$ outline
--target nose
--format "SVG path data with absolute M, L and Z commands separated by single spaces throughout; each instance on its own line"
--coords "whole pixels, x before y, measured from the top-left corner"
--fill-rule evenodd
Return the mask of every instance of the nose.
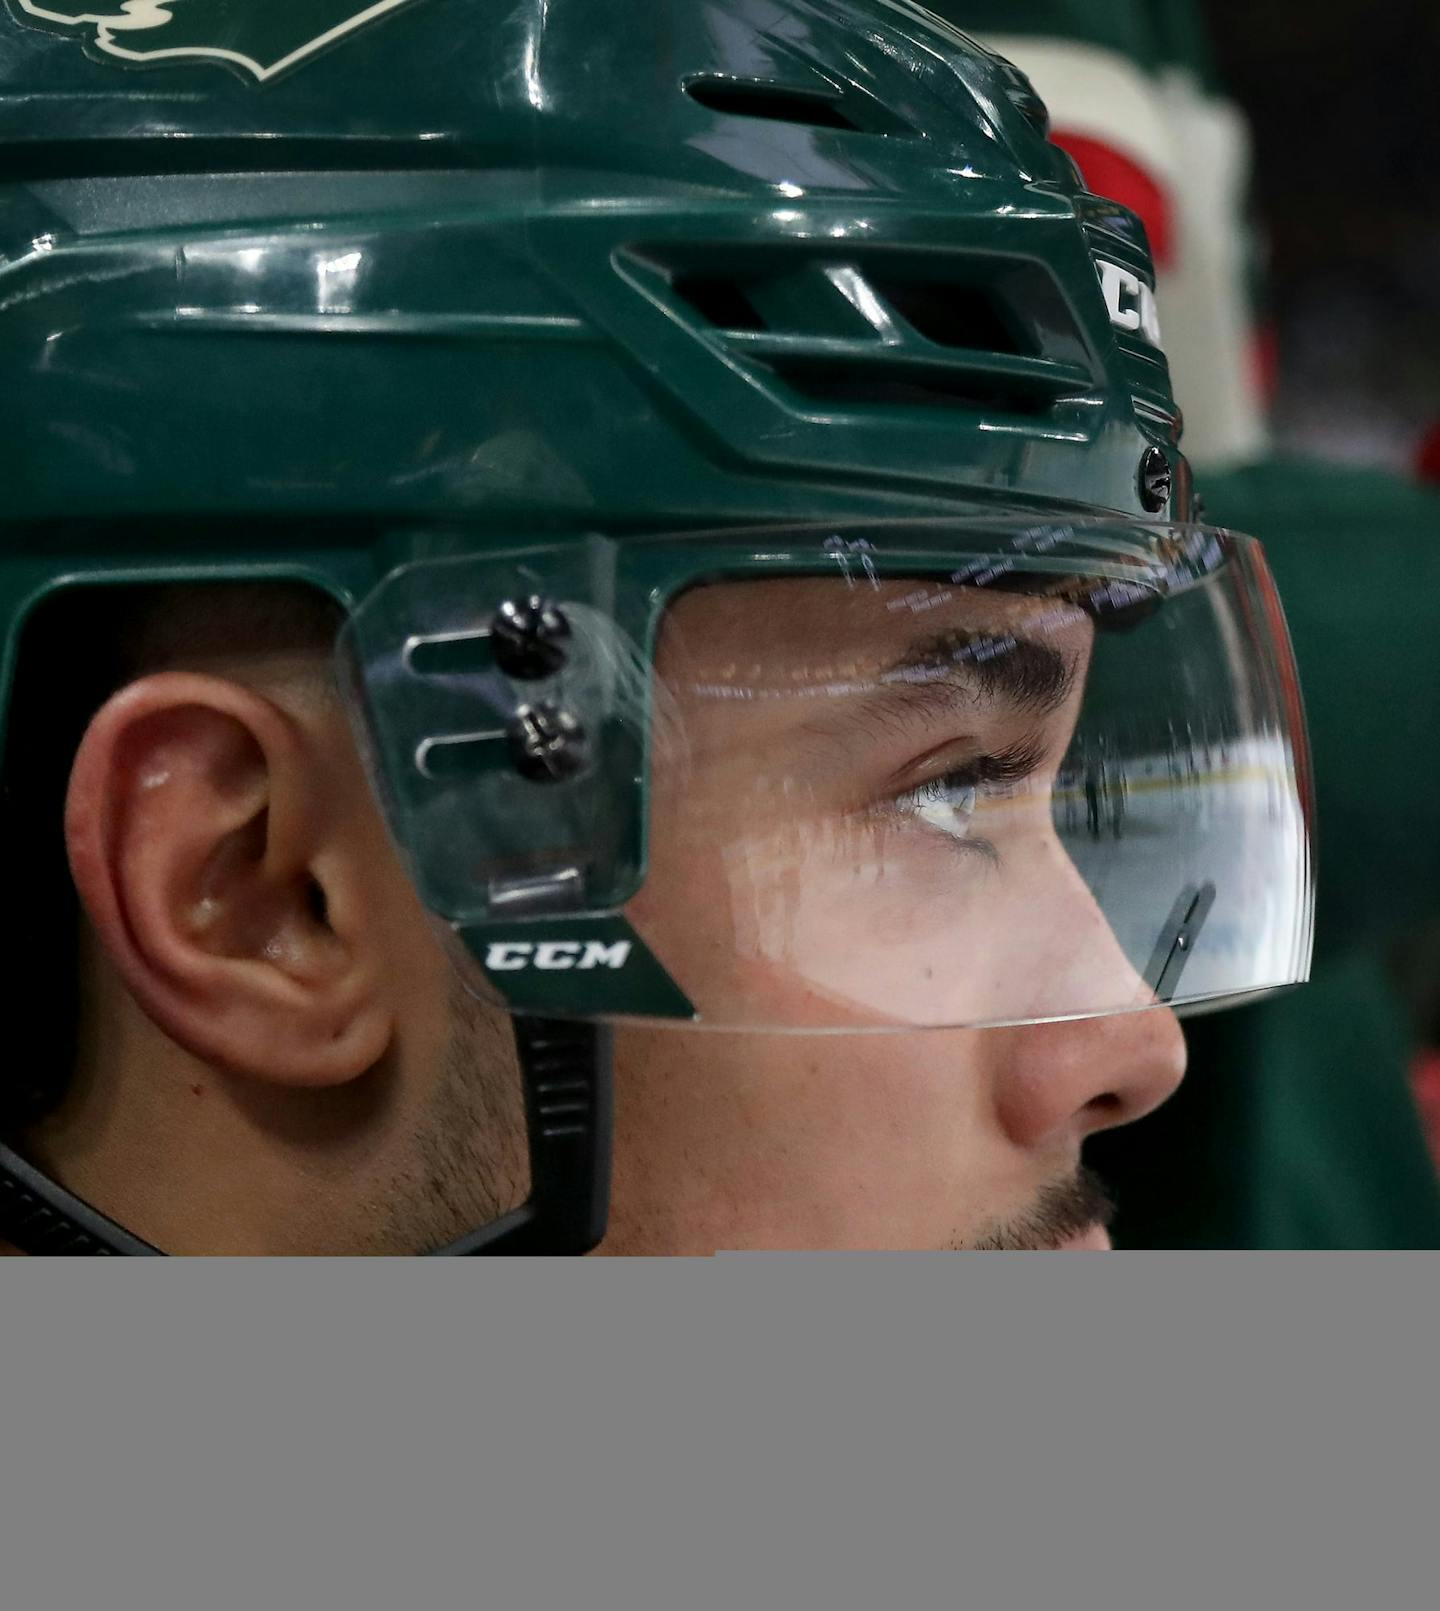
M 1184 1037 L 1172 1011 L 1157 1003 L 1125 954 L 1083 878 L 1058 846 L 1049 868 L 1045 940 L 1034 949 L 1035 976 L 1057 989 L 1051 1011 L 1089 1012 L 1097 1015 L 1009 1029 L 996 1091 L 1001 1123 L 1016 1143 L 1028 1146 L 1051 1144 L 1134 1122 L 1163 1104 L 1177 1090 L 1186 1066 Z
M 1135 1122 L 1164 1103 L 1176 1090 L 1185 1072 L 1185 1044 L 1177 1019 L 1168 1008 L 1157 1006 L 1103 1017 L 1021 1027 L 997 1032 L 1006 1038 L 994 1088 L 1001 1126 L 1016 1145 L 1029 1149 L 1076 1145 L 1093 1133 Z

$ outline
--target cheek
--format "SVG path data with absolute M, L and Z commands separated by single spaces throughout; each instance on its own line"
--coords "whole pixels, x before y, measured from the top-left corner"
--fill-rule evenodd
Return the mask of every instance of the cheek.
M 944 1247 L 987 1220 L 996 1195 L 1009 1191 L 1014 1158 L 997 1120 L 995 1100 L 975 1035 L 966 1033 L 904 1033 L 833 1037 L 637 1031 L 617 1035 L 617 1133 L 612 1250 L 710 1251 L 717 1247 Z
M 1037 872 L 1053 859 L 1048 805 L 1030 803 L 1023 809 L 994 814 L 976 830 L 995 846 L 996 860 L 921 823 L 852 818 L 829 821 L 799 818 L 762 831 L 692 841 L 689 855 L 672 859 L 658 853 L 646 890 L 630 914 L 707 1019 L 716 1024 L 861 1028 L 885 1024 L 956 1025 L 1006 1017 L 1015 991 L 1052 923 L 1054 880 Z

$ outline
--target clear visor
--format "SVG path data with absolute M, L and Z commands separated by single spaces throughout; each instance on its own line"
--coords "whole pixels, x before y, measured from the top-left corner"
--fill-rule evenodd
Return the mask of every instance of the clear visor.
M 471 559 L 408 567 L 359 612 L 346 651 L 381 791 L 426 901 L 454 936 L 473 987 L 518 1009 L 592 1017 L 675 1016 L 726 1029 L 841 1030 L 1015 1024 L 1171 1005 L 1211 1006 L 1304 979 L 1311 933 L 1308 764 L 1294 669 L 1281 615 L 1257 544 L 1223 532 L 1110 524 L 1038 526 L 1033 522 L 757 533 L 702 560 L 702 538 L 588 546 L 586 566 L 530 555 L 505 566 Z M 672 987 L 685 1010 L 651 1007 L 623 975 L 640 962 Z M 517 679 L 516 603 L 542 645 Z

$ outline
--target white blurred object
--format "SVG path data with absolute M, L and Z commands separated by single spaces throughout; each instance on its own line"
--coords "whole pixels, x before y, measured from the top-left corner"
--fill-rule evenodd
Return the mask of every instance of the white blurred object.
M 1187 71 L 1170 67 L 1157 77 L 1121 53 L 1065 38 L 988 35 L 982 41 L 1025 71 L 1049 108 L 1058 144 L 1076 139 L 1105 147 L 1141 170 L 1168 206 L 1166 220 L 1146 219 L 1157 247 L 1158 302 L 1177 399 L 1184 412 L 1186 453 L 1199 467 L 1229 469 L 1265 456 L 1270 446 L 1256 352 L 1256 322 L 1249 291 L 1247 202 L 1252 146 L 1245 118 L 1231 102 L 1212 95 Z

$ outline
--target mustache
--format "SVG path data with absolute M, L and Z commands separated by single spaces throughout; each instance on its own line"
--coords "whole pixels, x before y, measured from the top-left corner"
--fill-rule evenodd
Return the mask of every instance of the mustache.
M 1039 1250 L 1052 1249 L 1097 1224 L 1108 1227 L 1113 1220 L 1115 1205 L 1103 1182 L 1093 1171 L 1081 1165 L 1069 1180 L 1047 1183 L 1027 1212 L 997 1226 L 976 1241 L 960 1245 L 975 1250 Z

